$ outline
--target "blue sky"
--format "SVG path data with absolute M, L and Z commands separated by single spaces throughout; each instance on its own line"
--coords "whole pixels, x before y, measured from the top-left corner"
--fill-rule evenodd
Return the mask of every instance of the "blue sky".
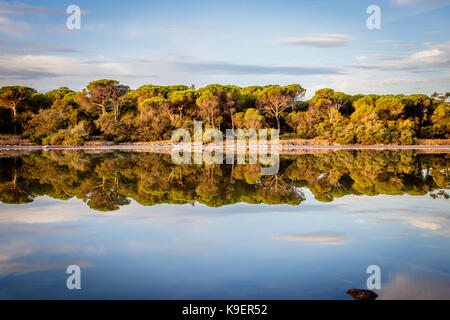
M 321 87 L 330 87 L 350 93 L 426 93 L 450 91 L 450 0 L 426 0 L 256 1 L 72 1 L 0 1 L 0 85 L 23 84 L 44 91 L 64 85 L 77 90 L 84 88 L 89 81 L 101 78 L 114 78 L 134 88 L 144 84 L 194 84 L 199 87 L 212 83 L 247 85 L 281 84 L 298 83 L 306 88 L 309 96 Z M 82 9 L 81 30 L 67 30 L 65 9 L 74 3 Z M 378 5 L 381 9 L 381 30 L 369 30 L 366 26 L 367 15 L 366 10 L 369 5 Z

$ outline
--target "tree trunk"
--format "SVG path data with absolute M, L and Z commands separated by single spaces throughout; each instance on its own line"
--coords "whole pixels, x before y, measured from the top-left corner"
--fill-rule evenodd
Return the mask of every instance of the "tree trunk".
M 16 169 L 14 169 L 13 172 L 13 178 L 12 182 L 13 182 L 14 189 L 16 189 L 17 183 L 17 178 Z
M 116 191 L 117 192 L 119 188 L 119 181 L 118 174 L 119 173 L 115 172 L 114 177 L 114 191 Z
M 103 115 L 107 114 L 106 113 L 106 102 L 104 102 L 101 104 L 102 114 Z
M 233 161 L 231 170 L 230 179 L 230 183 L 234 182 L 233 181 L 234 167 L 234 158 Z
M 14 129 L 14 134 L 17 134 L 17 130 L 16 117 L 17 112 L 16 105 L 13 105 L 12 110 L 11 108 L 12 112 L 12 117 Z
M 280 124 L 279 117 L 277 114 L 276 118 L 277 120 L 278 134 L 280 134 Z
M 231 117 L 232 129 L 234 132 L 234 125 L 233 112 L 230 112 Z

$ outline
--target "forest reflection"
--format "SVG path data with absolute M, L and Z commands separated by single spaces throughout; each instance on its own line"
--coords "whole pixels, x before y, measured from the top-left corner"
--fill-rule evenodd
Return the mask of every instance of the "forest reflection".
M 100 211 L 114 211 L 134 200 L 141 205 L 148 206 L 164 203 L 173 204 L 190 204 L 201 203 L 211 207 L 216 207 L 243 202 L 253 204 L 281 204 L 298 205 L 305 200 L 304 188 L 308 188 L 317 200 L 325 202 L 347 195 L 424 195 L 428 193 L 434 198 L 449 198 L 446 190 L 450 184 L 450 153 L 421 153 L 412 150 L 392 151 L 362 150 L 340 150 L 280 157 L 280 169 L 276 175 L 262 176 L 260 165 L 201 165 L 173 164 L 170 155 L 141 152 L 88 152 L 60 151 L 39 151 L 17 154 L 5 152 L 0 153 L 0 201 L 4 203 L 17 204 L 32 202 L 34 198 L 45 195 L 57 199 L 66 200 L 75 197 L 84 201 L 90 208 Z

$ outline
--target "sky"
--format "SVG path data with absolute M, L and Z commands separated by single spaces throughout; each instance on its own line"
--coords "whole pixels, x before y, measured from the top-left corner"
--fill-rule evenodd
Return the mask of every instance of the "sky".
M 174 1 L 132 1 L 4 1 L 0 1 L 0 85 L 28 85 L 42 92 L 63 86 L 76 90 L 82 90 L 90 81 L 103 78 L 115 79 L 133 88 L 146 84 L 193 84 L 198 88 L 212 83 L 233 84 L 241 86 L 298 83 L 307 89 L 307 97 L 311 97 L 317 89 L 328 87 L 351 94 L 361 93 L 397 94 L 450 92 L 450 0 L 346 0 L 304 1 L 298 0 L 260 1 Z M 81 29 L 70 30 L 66 27 L 67 9 L 71 4 L 81 7 Z M 371 5 L 378 5 L 381 11 L 381 30 L 368 30 L 366 23 L 369 16 L 366 9 Z

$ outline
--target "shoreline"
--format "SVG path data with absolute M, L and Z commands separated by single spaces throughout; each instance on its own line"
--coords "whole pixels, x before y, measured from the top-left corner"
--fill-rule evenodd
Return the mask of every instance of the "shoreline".
M 159 142 L 148 144 L 109 144 L 95 145 L 73 146 L 52 146 L 30 145 L 8 145 L 0 146 L 0 151 L 37 151 L 41 150 L 45 151 L 58 150 L 72 150 L 113 151 L 144 151 L 167 152 L 171 152 L 176 145 L 164 142 Z M 450 145 L 328 145 L 316 144 L 307 145 L 286 143 L 286 141 L 280 143 L 278 150 L 281 153 L 286 153 L 298 151 L 325 150 L 429 150 L 446 151 L 450 152 Z M 225 151 L 229 150 L 224 143 L 222 146 L 203 145 L 201 151 L 221 149 Z M 245 151 L 258 151 L 258 145 L 246 145 Z M 201 150 L 194 148 L 192 144 L 191 151 L 193 152 Z M 271 150 L 270 145 L 267 145 L 267 151 Z M 181 151 L 184 147 L 178 147 L 177 149 Z

